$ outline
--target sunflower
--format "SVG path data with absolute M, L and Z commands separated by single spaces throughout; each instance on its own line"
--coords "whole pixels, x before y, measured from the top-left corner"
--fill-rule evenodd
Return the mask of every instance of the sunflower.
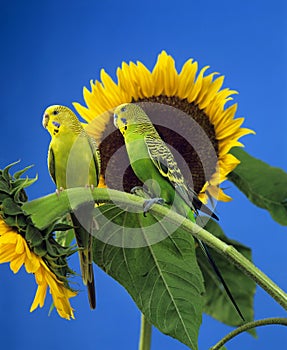
M 49 286 L 55 307 L 60 316 L 67 319 L 74 318 L 73 310 L 70 305 L 69 299 L 77 294 L 66 287 L 47 266 L 43 259 L 30 250 L 26 241 L 19 232 L 7 225 L 0 216 L 0 263 L 10 262 L 10 268 L 16 274 L 24 264 L 27 273 L 33 273 L 38 286 L 34 300 L 30 309 L 31 312 L 35 310 L 38 306 L 43 307 L 46 296 L 47 289 Z
M 75 102 L 74 106 L 80 115 L 88 122 L 87 131 L 93 135 L 98 141 L 102 160 L 101 186 L 118 188 L 114 180 L 122 164 L 128 164 L 127 155 L 120 157 L 112 157 L 123 145 L 123 140 L 118 130 L 114 129 L 111 111 L 120 104 L 133 102 L 142 104 L 164 141 L 172 147 L 180 157 L 174 155 L 179 163 L 181 157 L 188 166 L 187 181 L 191 184 L 201 200 L 205 203 L 210 196 L 222 201 L 228 201 L 232 199 L 218 186 L 226 179 L 228 174 L 239 164 L 239 160 L 229 153 L 230 149 L 235 146 L 243 146 L 238 140 L 241 136 L 255 132 L 241 126 L 245 118 L 234 118 L 238 104 L 226 105 L 237 92 L 226 88 L 222 89 L 224 76 L 215 77 L 217 73 L 205 75 L 208 65 L 198 72 L 198 63 L 190 59 L 186 61 L 179 73 L 176 71 L 174 59 L 163 50 L 159 55 L 152 72 L 140 62 L 122 63 L 122 67 L 117 69 L 117 84 L 102 68 L 100 76 L 101 81 L 91 81 L 91 92 L 85 87 L 83 93 L 87 108 Z M 123 173 L 123 188 L 128 191 L 139 184 L 130 166 Z M 208 141 L 192 130 L 195 122 L 204 132 Z M 188 125 L 183 115 L 187 115 L 192 124 Z M 187 130 L 190 137 L 184 136 Z

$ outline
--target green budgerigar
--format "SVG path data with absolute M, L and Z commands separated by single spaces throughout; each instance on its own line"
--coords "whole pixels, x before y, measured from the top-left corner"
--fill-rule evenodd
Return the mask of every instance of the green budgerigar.
M 43 120 L 43 126 L 47 129 L 51 136 L 51 140 L 48 153 L 48 166 L 50 174 L 57 187 L 57 190 L 76 187 L 97 186 L 99 181 L 100 169 L 100 154 L 95 140 L 87 134 L 75 114 L 67 107 L 58 105 L 54 105 L 47 108 L 44 113 Z M 78 209 L 71 214 L 71 218 L 74 228 L 76 240 L 78 247 L 81 271 L 84 284 L 87 285 L 90 306 L 94 309 L 96 305 L 95 288 L 92 260 L 92 239 L 91 234 L 93 227 L 93 223 L 92 212 L 94 208 L 94 202 L 92 201 L 78 208 Z
M 119 106 L 114 110 L 114 124 L 120 131 L 124 138 L 127 152 L 131 166 L 135 174 L 153 196 L 162 198 L 165 203 L 173 207 L 175 211 L 194 222 L 196 213 L 197 215 L 199 210 L 206 213 L 216 219 L 218 219 L 216 215 L 206 206 L 199 200 L 196 194 L 192 189 L 188 187 L 172 153 L 160 136 L 149 118 L 142 108 L 138 105 L 134 103 L 127 103 Z M 210 253 L 207 247 L 203 242 L 199 241 L 199 243 L 232 302 L 242 319 L 244 319 Z

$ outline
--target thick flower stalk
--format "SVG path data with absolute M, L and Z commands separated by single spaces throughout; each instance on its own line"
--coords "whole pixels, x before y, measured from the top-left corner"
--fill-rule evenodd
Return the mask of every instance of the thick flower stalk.
M 28 273 L 33 273 L 38 286 L 36 294 L 30 310 L 31 312 L 38 307 L 43 307 L 48 287 L 50 290 L 54 304 L 60 316 L 67 319 L 74 318 L 73 310 L 70 304 L 69 299 L 77 294 L 69 286 L 67 276 L 73 272 L 68 268 L 66 258 L 74 252 L 71 248 L 63 247 L 54 240 L 52 233 L 54 230 L 68 228 L 63 225 L 61 227 L 54 224 L 49 227 L 43 232 L 37 229 L 33 224 L 31 219 L 22 209 L 22 205 L 26 202 L 27 198 L 24 188 L 28 186 L 36 180 L 19 178 L 26 169 L 11 176 L 9 173 L 10 166 L 9 166 L 0 172 L 0 263 L 10 263 L 10 268 L 16 274 L 23 265 Z

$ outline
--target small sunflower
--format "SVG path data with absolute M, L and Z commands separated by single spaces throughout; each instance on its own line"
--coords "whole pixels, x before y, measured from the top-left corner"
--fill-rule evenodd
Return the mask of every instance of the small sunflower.
M 16 274 L 24 264 L 27 273 L 33 273 L 38 286 L 36 294 L 30 310 L 31 312 L 39 306 L 43 307 L 48 286 L 56 308 L 60 316 L 67 319 L 74 318 L 73 310 L 70 305 L 69 299 L 77 294 L 70 289 L 67 277 L 74 272 L 68 266 L 67 259 L 73 252 L 73 248 L 61 246 L 54 238 L 53 232 L 61 227 L 57 223 L 53 223 L 43 231 L 40 231 L 33 223 L 30 216 L 23 210 L 23 206 L 28 199 L 25 188 L 35 182 L 37 178 L 22 178 L 21 175 L 25 173 L 30 167 L 21 170 L 12 175 L 9 172 L 12 166 L 19 162 L 7 165 L 6 169 L 0 170 L 0 263 L 10 263 L 11 270 Z
M 55 307 L 60 316 L 67 319 L 74 318 L 73 310 L 70 305 L 69 299 L 77 294 L 64 286 L 64 283 L 57 278 L 51 271 L 41 257 L 38 256 L 30 250 L 26 241 L 18 232 L 7 225 L 0 216 L 0 263 L 5 263 L 10 262 L 10 268 L 16 274 L 24 264 L 27 273 L 33 273 L 38 286 L 36 294 L 30 310 L 32 313 L 38 306 L 43 307 L 46 296 L 47 289 L 49 286 Z
M 148 110 L 148 114 L 164 141 L 175 149 L 183 158 L 189 169 L 191 176 L 187 181 L 193 184 L 194 189 L 202 201 L 206 202 L 210 196 L 222 201 L 228 201 L 232 199 L 218 186 L 226 179 L 228 174 L 239 164 L 239 160 L 229 153 L 230 149 L 235 146 L 243 146 L 238 140 L 241 136 L 255 132 L 241 126 L 245 118 L 234 118 L 237 107 L 237 103 L 226 107 L 226 103 L 231 100 L 233 95 L 238 92 L 226 88 L 221 89 L 224 80 L 224 76 L 213 77 L 218 73 L 204 74 L 209 67 L 205 67 L 198 72 L 198 63 L 190 59 L 185 62 L 179 74 L 176 69 L 174 59 L 162 50 L 152 71 L 148 70 L 141 62 L 122 63 L 122 67 L 117 69 L 117 83 L 102 69 L 100 76 L 102 81 L 91 81 L 91 92 L 85 87 L 83 92 L 87 107 L 74 103 L 76 110 L 89 124 L 86 129 L 98 140 L 102 161 L 102 169 L 101 186 L 116 187 L 112 179 L 120 167 L 124 160 L 112 157 L 115 152 L 123 146 L 123 140 L 118 130 L 114 129 L 111 112 L 115 107 L 123 103 L 148 103 L 152 102 L 152 108 Z M 189 132 L 193 140 L 192 144 L 176 130 L 186 130 L 186 123 L 182 117 L 183 113 L 197 123 L 203 129 L 212 147 L 212 151 L 190 128 Z M 129 166 L 123 177 L 123 188 L 128 191 L 135 186 L 140 185 Z M 165 127 L 155 121 L 161 118 L 167 118 L 168 114 L 172 114 L 173 123 L 175 127 Z M 112 175 L 108 177 L 107 166 Z M 170 107 L 174 107 L 171 112 Z

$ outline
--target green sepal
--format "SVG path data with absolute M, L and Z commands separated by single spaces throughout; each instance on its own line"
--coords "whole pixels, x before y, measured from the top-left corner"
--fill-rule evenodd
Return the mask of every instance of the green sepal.
M 55 233 L 55 238 L 58 243 L 65 247 L 70 247 L 75 237 L 74 230 L 75 229 L 70 229 L 66 231 L 56 230 Z
M 5 199 L 4 199 L 1 205 L 1 215 L 6 216 L 15 216 L 19 214 L 22 214 L 22 210 L 20 206 L 14 202 L 15 201 L 11 198 L 9 197 Z
M 0 174 L 3 179 L 6 183 L 9 183 L 11 178 L 11 176 L 9 172 L 10 168 L 12 168 L 12 167 L 20 162 L 20 160 L 16 161 L 12 163 L 7 166 L 2 170 L 1 169 Z
M 31 248 L 32 249 L 42 244 L 44 239 L 41 233 L 37 228 L 30 224 L 28 224 L 28 225 L 25 232 L 25 239 L 28 243 Z
M 32 184 L 37 180 L 37 176 L 34 178 L 21 178 L 19 177 L 32 167 L 29 166 L 17 172 L 13 176 L 9 172 L 10 168 L 20 162 L 18 161 L 7 166 L 4 170 L 0 170 L 0 193 L 2 193 L 0 200 L 4 200 L 3 193 L 7 193 L 11 199 L 12 197 L 14 201 L 19 204 L 26 202 L 28 198 L 24 190 L 24 189 Z
M 68 230 L 72 227 L 67 225 L 51 221 L 45 229 L 41 230 L 34 225 L 29 214 L 25 213 L 23 209 L 23 205 L 28 199 L 25 189 L 37 180 L 37 176 L 34 178 L 20 178 L 31 167 L 27 167 L 11 175 L 9 171 L 13 165 L 18 164 L 16 162 L 7 166 L 4 170 L 0 170 L 0 217 L 9 227 L 13 228 L 24 237 L 29 247 L 37 256 L 42 257 L 45 262 L 52 272 L 57 276 L 59 280 L 63 281 L 67 288 L 70 288 L 67 279 L 69 275 L 74 273 L 69 267 L 67 263 L 67 258 L 76 251 L 73 247 L 63 247 L 54 239 L 54 230 Z
M 34 165 L 32 165 L 25 167 L 25 168 L 14 173 L 13 176 L 15 179 L 19 179 L 26 171 L 32 168 L 33 168 Z M 15 163 L 14 164 L 20 163 L 19 162 L 19 161 Z
M 3 178 L 0 178 L 0 192 L 4 193 L 9 195 L 10 193 L 10 189 L 8 185 L 4 180 Z
M 19 232 L 23 232 L 25 229 L 27 225 L 26 219 L 27 219 L 25 215 L 21 214 L 20 214 L 16 216 L 7 216 L 4 220 L 5 222 L 8 226 L 16 228 Z
M 45 250 L 44 246 L 40 245 L 38 246 L 34 246 L 33 248 L 33 252 L 38 256 L 43 258 L 47 253 L 46 248 Z M 51 265 L 52 264 L 48 264 L 49 268 Z M 51 270 L 54 272 L 56 271 Z

